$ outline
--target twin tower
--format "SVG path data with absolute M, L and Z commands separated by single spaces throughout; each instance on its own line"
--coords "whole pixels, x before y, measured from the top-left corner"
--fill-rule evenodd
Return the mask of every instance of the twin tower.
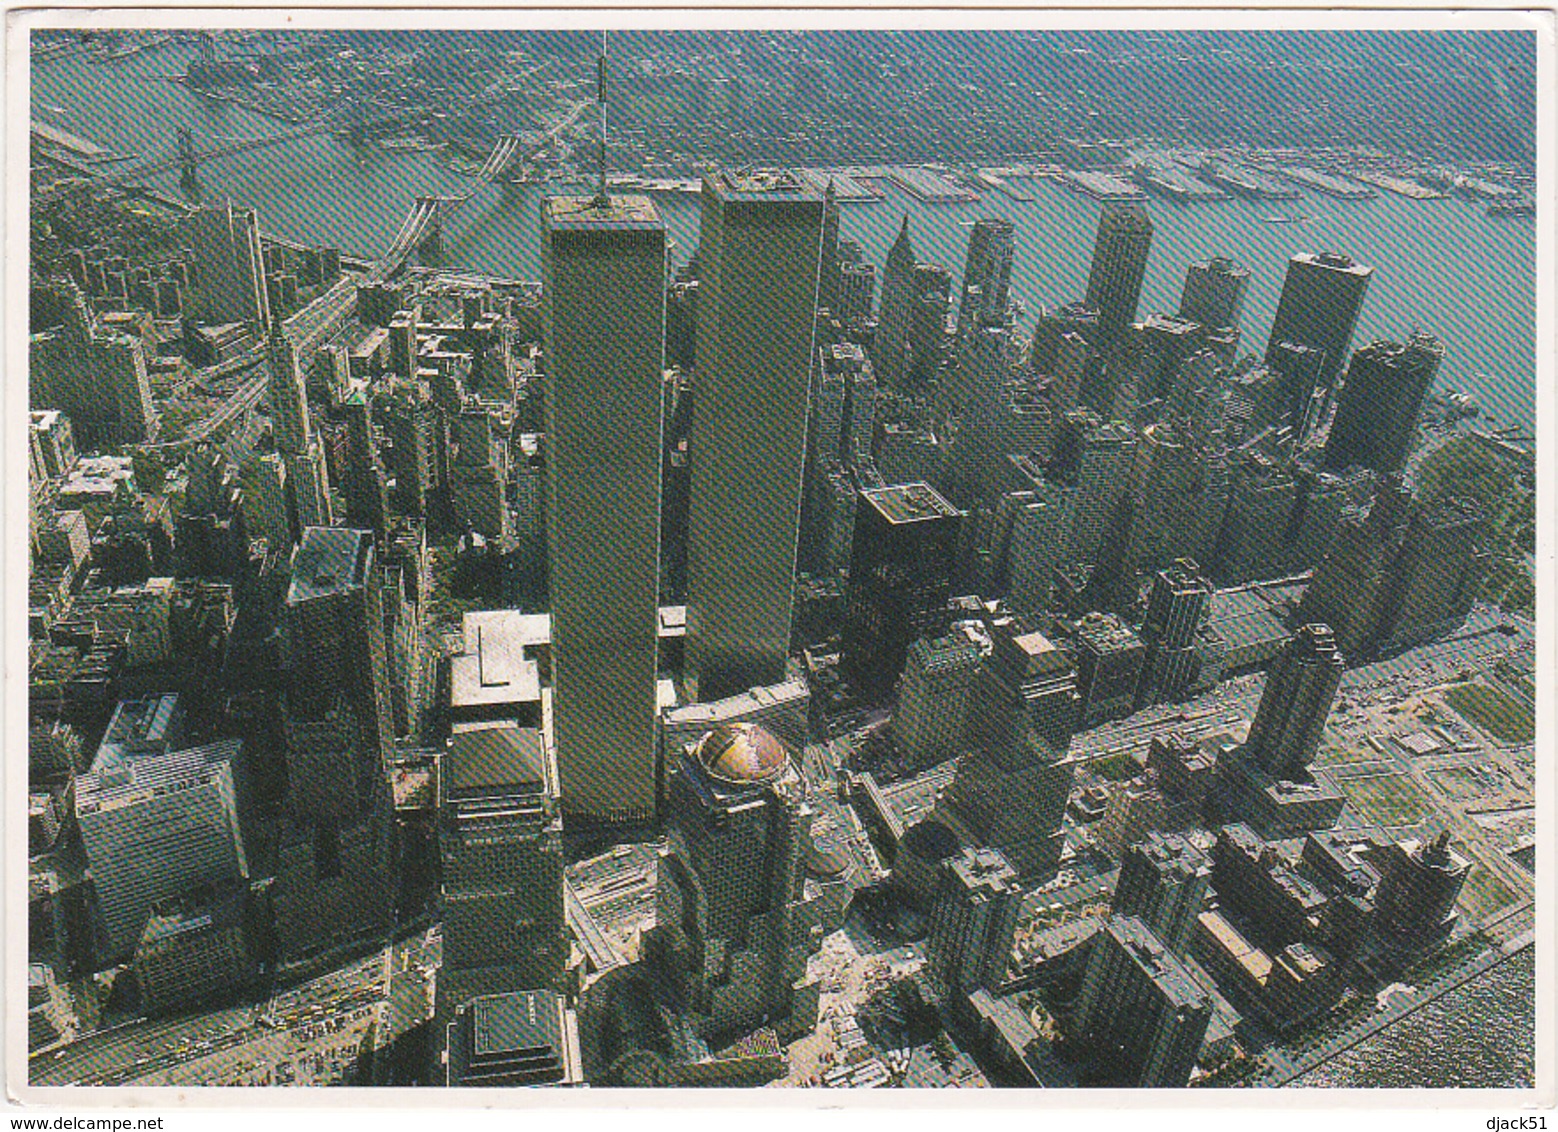
M 652 818 L 657 796 L 657 655 L 667 242 L 665 226 L 647 197 L 551 197 L 544 202 L 544 330 L 549 478 L 547 505 L 554 658 L 552 720 L 563 808 L 569 813 L 605 822 Z M 824 197 L 796 175 L 785 171 L 710 172 L 703 181 L 699 268 L 699 296 L 690 457 L 686 689 L 692 700 L 706 702 L 782 680 L 790 634 L 812 351 L 823 232 Z

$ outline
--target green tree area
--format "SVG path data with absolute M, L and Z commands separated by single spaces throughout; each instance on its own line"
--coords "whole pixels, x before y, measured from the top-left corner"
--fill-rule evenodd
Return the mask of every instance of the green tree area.
M 1513 458 L 1502 454 L 1486 443 L 1466 436 L 1449 441 L 1426 458 L 1418 474 L 1418 498 L 1427 504 L 1452 496 L 1475 500 L 1484 508 L 1489 518 L 1491 565 L 1481 596 L 1510 612 L 1534 615 L 1535 589 L 1526 556 L 1535 552 L 1535 490 L 1529 472 Z
M 1533 711 L 1497 689 L 1482 684 L 1466 683 L 1448 689 L 1444 694 L 1445 701 L 1457 712 L 1504 743 L 1530 743 L 1534 737 L 1534 716 Z

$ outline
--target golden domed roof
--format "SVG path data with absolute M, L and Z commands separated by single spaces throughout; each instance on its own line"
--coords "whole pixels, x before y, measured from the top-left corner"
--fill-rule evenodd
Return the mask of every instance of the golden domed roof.
M 698 745 L 697 757 L 701 766 L 712 777 L 732 784 L 755 784 L 771 781 L 783 772 L 789 758 L 783 743 L 764 727 L 750 723 L 723 724 L 706 734 Z

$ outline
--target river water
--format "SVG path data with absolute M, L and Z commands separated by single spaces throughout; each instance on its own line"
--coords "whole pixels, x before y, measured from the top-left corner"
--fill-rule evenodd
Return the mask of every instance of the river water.
M 1535 948 L 1529 950 L 1470 981 L 1293 1082 L 1291 1087 L 1400 1088 L 1499 1088 L 1528 1089 L 1534 1087 L 1535 1043 Z
M 1354 343 L 1382 335 L 1401 339 L 1416 326 L 1440 336 L 1448 345 L 1439 385 L 1469 391 L 1499 423 L 1533 427 L 1535 367 L 1535 226 L 1532 218 L 1488 218 L 1481 205 L 1459 199 L 1416 201 L 1383 191 L 1375 199 L 1353 202 L 1309 194 L 1297 201 L 1151 202 L 1155 236 L 1142 299 L 1141 313 L 1175 310 L 1187 263 L 1214 254 L 1230 255 L 1252 270 L 1243 319 L 1246 349 L 1263 349 L 1289 256 L 1304 251 L 1340 250 L 1376 268 Z M 228 196 L 259 211 L 263 229 L 290 239 L 336 244 L 355 254 L 376 254 L 394 237 L 414 195 L 458 192 L 469 184 L 436 153 L 370 151 L 360 159 L 340 138 L 321 136 L 206 163 L 200 173 L 208 197 Z M 280 132 L 284 125 L 231 104 L 206 102 L 166 78 L 183 70 L 194 48 L 173 44 L 132 58 L 102 64 L 75 57 L 33 64 L 33 116 L 117 151 L 151 159 L 173 154 L 176 126 L 189 125 L 201 147 Z M 989 192 L 975 204 L 923 204 L 890 185 L 886 201 L 843 205 L 841 234 L 858 241 L 879 269 L 907 211 L 917 255 L 960 272 L 970 223 L 983 215 L 1005 216 L 1017 226 L 1013 289 L 1030 307 L 1082 296 L 1100 207 L 1095 200 L 1049 182 L 1034 182 L 1032 203 Z M 449 264 L 511 277 L 540 278 L 539 189 L 505 192 L 491 186 L 480 191 L 445 231 Z M 697 246 L 697 197 L 663 194 L 656 198 L 683 259 Z M 1276 214 L 1314 216 L 1301 223 L 1270 223 L 1262 218 Z M 159 186 L 177 193 L 177 173 L 168 173 Z

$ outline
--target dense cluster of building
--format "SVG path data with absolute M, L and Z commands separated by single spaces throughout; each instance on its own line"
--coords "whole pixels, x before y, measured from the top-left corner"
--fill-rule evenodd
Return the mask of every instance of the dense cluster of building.
M 1443 345 L 1427 335 L 1348 350 L 1372 271 L 1337 253 L 1294 256 L 1264 357 L 1239 355 L 1246 270 L 1221 257 L 1190 265 L 1180 310 L 1138 317 L 1153 223 L 1137 204 L 1105 209 L 1084 301 L 1041 309 L 1028 333 L 1009 294 L 1015 230 L 1003 219 L 974 225 L 961 278 L 916 256 L 907 219 L 879 277 L 840 231 L 837 199 L 788 170 L 708 173 L 697 256 L 672 277 L 665 226 L 647 197 L 602 194 L 544 200 L 541 286 L 414 273 L 394 282 L 342 279 L 301 305 L 246 211 L 228 204 L 192 216 L 191 341 L 225 325 L 268 371 L 267 408 L 177 447 L 156 443 L 142 345 L 68 277 L 42 283 L 66 318 L 33 338 L 30 818 L 34 962 L 65 974 L 127 970 L 144 1011 L 174 1010 L 324 964 L 431 907 L 442 920 L 442 960 L 426 1015 L 432 1077 L 450 1084 L 734 1083 L 784 1075 L 783 1045 L 817 1027 L 820 987 L 808 967 L 872 866 L 838 836 L 843 813 L 877 826 L 893 892 L 928 924 L 926 987 L 954 1026 L 1021 1036 L 1003 1003 L 1024 908 L 1062 874 L 1079 799 L 1075 733 L 1270 666 L 1249 738 L 1212 749 L 1166 738 L 1098 810 L 1097 846 L 1123 864 L 1110 915 L 1088 936 L 1065 1033 L 1109 1082 L 1183 1086 L 1236 1003 L 1286 1024 L 1333 1003 L 1353 971 L 1443 939 L 1467 865 L 1445 840 L 1343 844 L 1333 830 L 1346 800 L 1310 770 L 1345 665 L 1437 636 L 1465 620 L 1485 564 L 1485 516 L 1461 499 L 1418 505 L 1404 475 Z M 600 941 L 563 879 L 571 843 L 660 838 L 653 913 L 631 963 Z M 808 757 L 810 740 L 841 714 L 889 710 L 865 763 L 842 773 L 845 810 Z M 885 793 L 915 780 L 932 783 L 917 821 L 894 818 Z

